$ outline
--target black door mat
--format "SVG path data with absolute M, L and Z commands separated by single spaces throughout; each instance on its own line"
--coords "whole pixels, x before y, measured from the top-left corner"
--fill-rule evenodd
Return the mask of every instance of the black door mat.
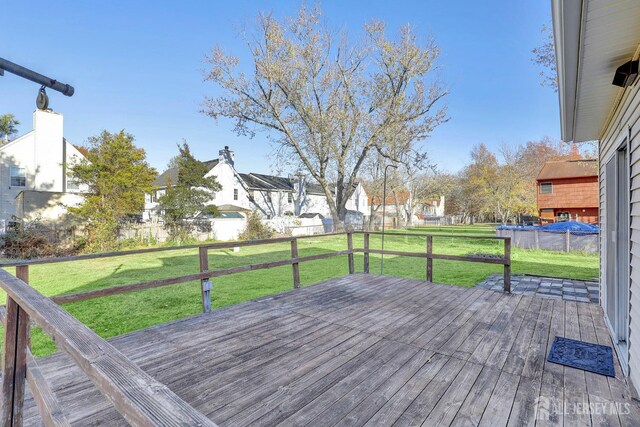
M 615 377 L 615 372 L 613 362 L 613 351 L 611 347 L 559 337 L 555 337 L 547 360 L 551 362 L 611 377 Z

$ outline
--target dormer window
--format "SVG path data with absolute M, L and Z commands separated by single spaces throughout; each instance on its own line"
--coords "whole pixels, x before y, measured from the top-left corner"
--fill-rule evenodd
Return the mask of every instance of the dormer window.
M 10 169 L 10 181 L 12 187 L 26 187 L 26 170 L 24 167 L 12 166 Z

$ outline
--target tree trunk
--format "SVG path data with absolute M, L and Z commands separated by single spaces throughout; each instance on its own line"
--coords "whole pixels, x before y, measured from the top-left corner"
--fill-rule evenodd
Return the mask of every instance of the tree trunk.
M 333 232 L 342 231 L 344 227 L 340 220 L 339 216 L 338 211 L 333 203 L 328 203 L 329 208 L 333 222 Z
M 401 220 L 401 213 L 397 196 L 395 189 L 392 192 L 394 198 L 396 222 L 396 227 L 400 228 Z
M 373 230 L 375 226 L 375 221 L 377 210 L 379 209 L 380 205 L 376 207 L 374 207 L 375 196 L 373 197 L 372 198 L 372 202 L 370 206 L 369 228 L 370 231 L 374 231 Z
M 413 209 L 413 193 L 412 190 L 409 194 L 405 211 L 405 212 L 407 216 L 406 225 L 407 227 L 411 227 L 412 225 Z

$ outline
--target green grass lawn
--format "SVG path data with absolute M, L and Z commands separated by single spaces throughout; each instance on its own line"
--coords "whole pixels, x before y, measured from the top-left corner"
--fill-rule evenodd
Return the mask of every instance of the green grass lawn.
M 170 251 L 64 263 L 30 266 L 30 283 L 45 295 L 50 296 L 188 274 L 199 272 L 198 249 L 178 249 Z M 198 281 L 183 284 L 67 304 L 62 306 L 71 314 L 105 338 L 122 334 L 149 326 L 200 313 L 201 301 Z M 416 252 L 426 250 L 426 240 L 421 234 L 432 233 L 446 236 L 434 238 L 433 247 L 434 253 L 458 255 L 479 254 L 503 254 L 503 241 L 455 239 L 446 235 L 475 235 L 495 236 L 495 230 L 490 226 L 416 227 L 408 231 L 416 236 L 394 236 L 391 230 L 385 238 L 385 249 Z M 288 266 L 227 276 L 215 279 L 212 294 L 212 308 L 217 308 L 292 289 L 292 270 Z M 598 255 L 529 250 L 512 248 L 512 272 L 584 279 L 598 277 Z M 286 243 L 241 248 L 238 253 L 231 250 L 210 251 L 209 259 L 210 269 L 222 268 L 290 258 L 290 245 Z M 434 281 L 468 287 L 473 286 L 491 273 L 503 271 L 500 265 L 434 260 Z M 346 256 L 300 264 L 302 286 L 345 275 L 348 271 Z M 386 255 L 384 259 L 384 274 L 425 280 L 425 259 L 393 256 Z M 321 236 L 299 240 L 299 256 L 332 252 L 346 249 L 346 236 Z M 55 352 L 55 345 L 40 330 L 32 331 L 32 345 L 34 354 L 41 356 Z M 372 255 L 370 259 L 370 273 L 380 273 L 380 257 Z M 370 244 L 372 249 L 379 249 L 381 244 L 380 236 L 372 236 Z M 362 254 L 356 254 L 356 271 L 362 271 L 363 259 Z M 354 247 L 362 247 L 362 235 L 354 235 Z

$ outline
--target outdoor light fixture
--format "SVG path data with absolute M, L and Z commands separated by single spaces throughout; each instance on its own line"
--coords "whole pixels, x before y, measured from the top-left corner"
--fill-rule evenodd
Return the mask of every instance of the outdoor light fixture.
M 634 83 L 638 75 L 639 65 L 639 60 L 632 60 L 625 63 L 618 67 L 615 73 L 614 78 L 612 84 L 624 88 L 629 86 Z

